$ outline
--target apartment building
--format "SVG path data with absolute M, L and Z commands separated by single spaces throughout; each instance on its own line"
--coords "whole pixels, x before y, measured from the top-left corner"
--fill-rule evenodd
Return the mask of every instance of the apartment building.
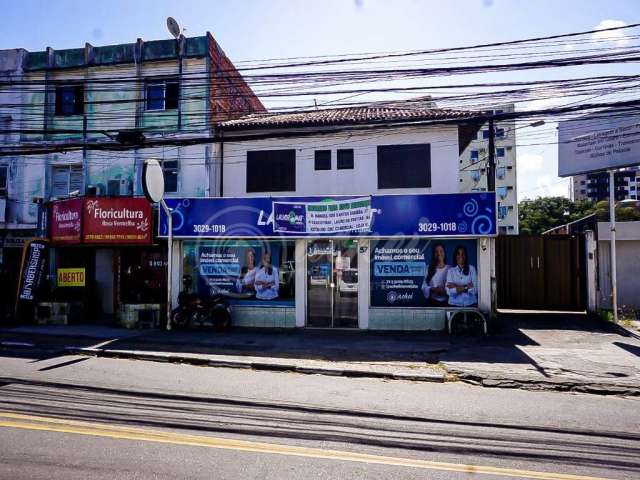
M 0 195 L 3 265 L 9 272 L 19 272 L 20 250 L 24 239 L 35 236 L 39 218 L 49 202 L 75 197 L 105 198 L 105 204 L 120 197 L 130 198 L 142 195 L 140 177 L 144 159 L 158 158 L 164 170 L 166 196 L 193 197 L 214 196 L 218 194 L 215 168 L 209 168 L 213 162 L 213 126 L 218 122 L 265 110 L 211 34 L 205 36 L 147 41 L 105 46 L 86 45 L 81 48 L 32 52 L 21 49 L 0 52 L 0 76 L 6 81 L 0 85 L 0 118 L 4 134 L 0 148 Z M 158 277 L 166 262 L 166 254 L 158 243 L 144 247 L 106 239 L 88 248 L 80 242 L 52 242 L 50 278 L 55 282 L 56 268 L 81 268 L 86 273 L 87 283 L 81 301 L 96 305 L 96 314 L 113 314 L 120 300 L 133 290 L 127 282 L 135 271 L 138 279 L 145 279 L 140 269 L 147 271 L 147 278 Z M 161 297 L 163 291 L 158 287 L 155 296 Z
M 608 171 L 572 176 L 571 195 L 572 200 L 583 200 L 600 201 L 609 199 L 609 184 L 610 180 Z M 615 197 L 616 201 L 631 199 L 636 200 L 640 199 L 640 167 L 630 167 L 616 172 L 614 176 L 615 188 Z
M 495 150 L 496 168 L 495 173 L 496 179 L 495 184 L 496 190 L 498 222 L 498 234 L 518 234 L 518 210 L 516 176 L 516 137 L 515 120 L 504 120 L 495 122 Z M 487 190 L 487 177 L 489 134 L 489 127 L 486 123 L 478 133 L 476 137 L 462 152 L 459 157 L 459 192 L 481 192 Z M 494 110 L 494 115 L 514 111 L 514 104 L 509 104 Z

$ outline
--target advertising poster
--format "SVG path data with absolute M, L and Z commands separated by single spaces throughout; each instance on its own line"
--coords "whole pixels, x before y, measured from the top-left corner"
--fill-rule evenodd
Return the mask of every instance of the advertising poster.
M 73 199 L 55 202 L 51 206 L 50 233 L 51 241 L 60 244 L 76 244 L 81 242 L 81 221 L 83 202 L 82 197 Z
M 378 195 L 367 196 L 301 197 L 202 198 L 167 199 L 167 203 L 172 210 L 173 232 L 175 238 L 216 237 L 220 238 L 273 237 L 301 238 L 306 237 L 384 237 L 400 235 L 426 238 L 433 237 L 451 237 L 488 236 L 496 234 L 496 201 L 494 192 L 474 192 L 450 194 Z M 159 236 L 167 237 L 167 221 L 165 213 L 160 210 Z
M 152 240 L 151 234 L 152 212 L 150 203 L 144 198 L 96 198 L 85 200 L 83 216 L 83 242 L 88 243 L 102 243 L 150 244 Z
M 57 268 L 57 280 L 56 285 L 59 287 L 85 287 L 85 268 Z
M 291 232 L 313 234 L 328 234 L 370 231 L 372 217 L 371 202 L 371 196 L 351 199 L 322 202 L 294 203 L 273 201 L 274 223 L 273 228 L 275 232 Z
M 294 278 L 293 258 L 294 246 L 276 242 L 266 242 L 246 240 L 216 243 L 203 243 L 196 248 L 196 269 L 198 292 L 201 296 L 223 293 L 239 300 L 260 300 L 264 301 L 285 300 L 293 298 Z
M 467 240 L 388 239 L 371 241 L 371 274 L 371 307 L 420 307 L 477 306 L 478 298 L 477 255 L 476 240 Z

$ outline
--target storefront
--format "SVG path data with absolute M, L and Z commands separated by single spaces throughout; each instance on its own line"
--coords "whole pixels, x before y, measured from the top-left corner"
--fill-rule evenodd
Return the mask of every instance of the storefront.
M 445 310 L 460 307 L 477 307 L 485 311 L 491 310 L 491 275 L 493 259 L 493 237 L 496 233 L 495 196 L 492 192 L 463 194 L 385 195 L 341 197 L 272 197 L 185 199 L 166 200 L 173 212 L 174 259 L 174 300 L 183 287 L 204 295 L 219 292 L 225 292 L 234 302 L 233 321 L 234 326 L 385 329 L 390 330 L 439 330 L 445 327 Z M 161 216 L 159 236 L 167 237 L 166 217 Z
M 152 305 L 152 309 L 161 312 L 166 288 L 166 248 L 152 244 L 153 218 L 151 205 L 145 198 L 123 197 L 85 197 L 53 202 L 50 209 L 50 237 L 53 248 L 50 275 L 54 279 L 50 300 L 54 302 L 82 304 L 82 321 L 97 322 L 120 320 L 124 312 L 136 305 Z

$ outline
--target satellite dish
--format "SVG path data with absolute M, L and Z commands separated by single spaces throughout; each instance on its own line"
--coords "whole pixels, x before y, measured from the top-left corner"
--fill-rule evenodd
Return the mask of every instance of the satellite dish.
M 165 188 L 163 171 L 158 161 L 154 159 L 146 159 L 143 165 L 142 180 L 144 196 L 152 203 L 157 203 L 161 201 L 163 197 Z
M 167 20 L 167 27 L 169 31 L 176 39 L 180 36 L 181 32 L 178 22 L 172 17 L 168 17 Z

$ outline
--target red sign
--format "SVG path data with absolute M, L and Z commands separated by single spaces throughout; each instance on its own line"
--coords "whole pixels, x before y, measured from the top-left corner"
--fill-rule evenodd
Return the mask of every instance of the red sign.
M 83 200 L 81 197 L 53 203 L 51 207 L 50 228 L 50 232 L 51 240 L 56 243 L 75 244 L 80 243 L 81 239 L 81 221 Z
M 133 198 L 129 197 L 119 198 L 97 198 L 84 198 L 83 221 L 83 233 L 82 238 L 85 243 L 96 243 L 103 244 L 107 243 L 130 244 L 150 244 L 152 240 L 152 211 L 150 203 L 144 198 Z

